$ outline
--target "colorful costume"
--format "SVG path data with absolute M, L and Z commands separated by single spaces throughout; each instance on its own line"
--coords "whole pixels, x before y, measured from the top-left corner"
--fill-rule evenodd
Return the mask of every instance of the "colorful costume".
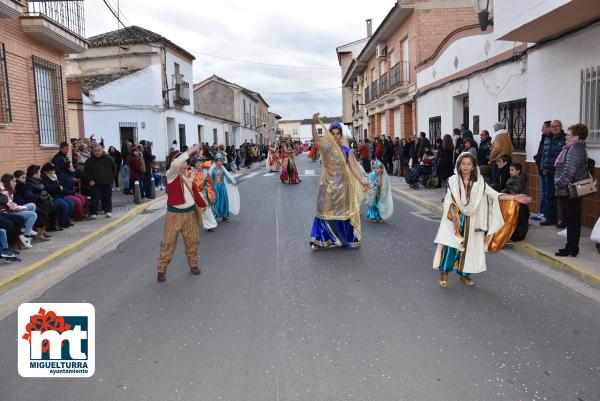
M 280 162 L 279 158 L 277 154 L 277 149 L 274 147 L 270 146 L 268 152 L 268 156 L 266 160 L 267 170 L 270 172 L 275 172 L 279 171 L 280 166 Z
M 448 189 L 444 202 L 444 213 L 434 242 L 438 244 L 434 258 L 433 267 L 441 272 L 450 272 L 455 269 L 460 276 L 467 277 L 472 273 L 479 273 L 486 270 L 485 254 L 486 250 L 485 237 L 499 231 L 504 226 L 504 219 L 498 198 L 500 194 L 487 185 L 476 167 L 477 180 L 471 183 L 469 189 L 465 188 L 459 169 L 460 163 L 465 154 L 464 152 L 456 161 L 456 174 L 448 179 Z M 455 227 L 453 219 L 457 221 L 459 227 Z
M 341 147 L 337 145 L 329 130 L 323 125 L 323 135 L 315 144 L 318 148 L 321 155 L 323 165 L 321 171 L 317 199 L 317 211 L 312 226 L 310 243 L 313 248 L 330 248 L 334 247 L 355 248 L 360 247 L 361 234 L 360 217 L 360 209 L 364 194 L 360 182 L 352 175 L 349 165 L 350 160 L 351 152 L 345 140 Z M 339 123 L 334 123 L 330 127 L 338 128 Z
M 374 171 L 371 172 L 369 176 L 370 182 L 373 187 L 369 193 L 365 202 L 369 207 L 367 211 L 367 218 L 374 222 L 381 223 L 391 217 L 393 210 L 393 200 L 391 192 L 391 187 L 389 183 L 389 177 L 381 161 L 377 160 L 373 163 L 375 167 L 379 167 L 382 171 L 381 175 L 379 175 Z
M 205 161 L 203 167 L 203 169 L 195 172 L 194 183 L 199 192 L 203 194 L 209 205 L 202 213 L 202 219 L 203 227 L 207 230 L 211 230 L 217 227 L 217 222 L 214 216 L 212 209 L 215 199 L 215 193 L 211 178 L 208 173 L 211 163 L 210 161 Z
M 194 274 L 199 274 L 197 263 L 197 256 L 199 240 L 199 220 L 195 211 L 197 202 L 200 207 L 207 207 L 202 198 L 198 195 L 198 201 L 194 201 L 198 194 L 191 193 L 187 186 L 194 192 L 193 186 L 188 177 L 178 171 L 185 165 L 189 157 L 188 153 L 183 153 L 175 158 L 171 156 L 172 162 L 166 173 L 167 181 L 167 212 L 165 218 L 164 234 L 160 246 L 160 253 L 157 264 L 158 275 L 166 273 L 166 269 L 172 258 L 176 247 L 178 234 L 181 232 L 184 241 L 185 253 L 190 268 Z
M 313 162 L 319 159 L 319 154 L 318 149 L 316 145 L 313 145 L 308 155 L 309 157 Z
M 236 215 L 239 213 L 240 204 L 239 197 L 239 193 L 237 189 L 234 185 L 236 182 L 229 172 L 223 167 L 217 167 L 216 163 L 210 167 L 209 174 L 213 184 L 215 193 L 215 200 L 213 206 L 213 212 L 216 218 L 220 218 L 225 219 L 229 218 L 230 213 Z M 222 154 L 217 154 L 216 159 L 218 160 L 223 158 Z
M 280 178 L 283 183 L 288 184 L 297 184 L 301 182 L 299 178 L 297 169 L 295 164 L 294 157 L 294 150 L 289 148 L 286 143 L 284 144 L 281 151 L 281 169 Z

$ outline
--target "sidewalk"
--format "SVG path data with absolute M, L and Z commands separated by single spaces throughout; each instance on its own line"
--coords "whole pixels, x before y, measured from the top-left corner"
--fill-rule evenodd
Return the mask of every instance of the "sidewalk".
M 156 199 L 152 200 L 145 199 L 143 203 L 139 205 L 133 203 L 134 199 L 132 195 L 124 195 L 120 192 L 113 192 L 113 205 L 112 218 L 106 218 L 100 213 L 97 220 L 78 222 L 72 227 L 59 232 L 53 232 L 51 240 L 47 242 L 34 242 L 32 249 L 23 249 L 19 256 L 23 261 L 19 263 L 12 263 L 0 262 L 0 291 L 57 260 L 76 251 L 82 247 L 125 223 L 133 217 L 141 213 L 154 203 L 160 200 L 164 196 L 164 191 L 156 191 Z
M 113 205 L 112 218 L 105 218 L 103 213 L 99 214 L 97 220 L 78 222 L 72 227 L 59 232 L 53 232 L 51 240 L 47 242 L 33 242 L 33 248 L 22 250 L 19 256 L 23 261 L 19 263 L 12 263 L 0 262 L 0 291 L 4 290 L 26 277 L 39 271 L 57 260 L 75 252 L 93 241 L 100 240 L 102 236 L 121 226 L 165 197 L 165 192 L 156 190 L 156 199 L 152 200 L 145 199 L 141 205 L 134 204 L 134 195 L 124 195 L 121 191 L 113 192 Z M 264 162 L 254 163 L 250 169 L 243 168 L 239 171 L 234 171 L 232 176 L 242 178 L 246 175 L 264 168 Z
M 565 258 L 554 256 L 557 250 L 564 247 L 567 238 L 557 235 L 560 230 L 555 227 L 543 227 L 531 220 L 529 230 L 525 241 L 515 242 L 514 247 L 528 253 L 555 268 L 569 273 L 576 277 L 594 285 L 600 286 L 600 255 L 596 249 L 596 244 L 590 240 L 591 228 L 582 227 L 579 255 L 575 258 L 571 257 Z M 445 195 L 445 188 L 427 188 L 422 186 L 417 190 L 411 189 L 402 177 L 390 176 L 390 180 L 393 192 L 406 199 L 439 214 L 443 212 L 442 200 Z

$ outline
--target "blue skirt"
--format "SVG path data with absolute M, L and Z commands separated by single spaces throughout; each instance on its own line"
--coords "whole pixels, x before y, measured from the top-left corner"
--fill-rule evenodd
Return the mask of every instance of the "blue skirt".
M 213 211 L 215 215 L 215 218 L 229 218 L 229 211 L 228 198 L 226 186 L 223 182 L 215 185 L 214 190 L 215 188 L 215 200 L 213 206 Z
M 361 246 L 360 242 L 354 233 L 354 228 L 349 219 L 347 220 L 326 220 L 315 217 L 312 227 L 310 244 L 323 249 L 336 247 L 351 248 L 357 248 Z

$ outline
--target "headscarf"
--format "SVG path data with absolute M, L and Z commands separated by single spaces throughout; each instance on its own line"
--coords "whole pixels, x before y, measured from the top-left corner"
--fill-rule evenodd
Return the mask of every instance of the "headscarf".
M 220 152 L 218 152 L 215 156 L 215 160 L 224 160 L 224 155 Z
M 336 128 L 340 130 L 340 133 L 344 132 L 343 131 L 342 126 L 339 121 L 335 121 L 329 125 L 329 130 L 330 132 L 334 129 Z
M 389 177 L 385 168 L 381 161 L 376 159 L 374 163 L 374 166 L 382 169 L 380 195 L 378 203 L 378 206 L 381 217 L 384 220 L 388 219 L 393 213 L 393 198 L 391 192 L 391 187 L 389 181 Z M 375 199 L 375 188 L 372 189 L 366 201 L 369 205 L 373 203 Z M 372 171 L 369 178 L 373 186 L 377 181 L 377 175 L 375 171 Z
M 456 174 L 450 178 L 448 182 L 449 188 L 457 206 L 463 214 L 470 216 L 474 214 L 478 211 L 485 189 L 485 181 L 481 176 L 475 160 L 474 164 L 477 180 L 471 182 L 471 188 L 469 192 L 464 186 L 460 170 L 460 162 L 466 157 L 475 158 L 470 152 L 463 152 L 458 157 L 456 163 Z

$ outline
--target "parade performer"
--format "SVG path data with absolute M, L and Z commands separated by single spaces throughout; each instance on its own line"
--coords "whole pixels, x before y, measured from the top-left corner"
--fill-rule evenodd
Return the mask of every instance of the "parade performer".
M 318 148 L 315 144 L 313 144 L 309 152 L 308 157 L 314 162 L 318 160 L 319 159 L 319 155 Z
M 205 208 L 202 214 L 202 222 L 204 229 L 210 232 L 214 232 L 214 229 L 218 226 L 212 210 L 212 205 L 214 204 L 215 196 L 214 188 L 212 184 L 212 181 L 208 173 L 208 170 L 212 163 L 203 157 L 195 160 L 195 170 L 192 178 L 197 190 L 202 193 L 209 206 Z
M 195 145 L 184 153 L 177 151 L 171 152 L 169 159 L 170 165 L 166 171 L 167 185 L 167 209 L 163 236 L 160 247 L 160 253 L 157 263 L 157 280 L 163 283 L 166 279 L 166 269 L 172 258 L 176 247 L 178 234 L 181 233 L 184 241 L 185 252 L 190 270 L 194 275 L 198 275 L 202 272 L 198 266 L 197 256 L 199 241 L 199 216 L 196 210 L 198 208 L 202 209 L 208 206 L 201 194 L 195 190 L 189 179 L 187 162 L 190 156 L 195 153 L 200 145 Z
M 377 160 L 374 163 L 374 168 L 369 177 L 372 188 L 367 197 L 366 202 L 367 206 L 369 207 L 367 211 L 367 218 L 376 223 L 382 223 L 392 215 L 393 211 L 393 200 L 389 181 L 389 177 L 381 161 Z
M 444 210 L 435 241 L 437 247 L 432 267 L 439 270 L 441 274 L 438 284 L 442 289 L 448 285 L 448 273 L 456 269 L 459 279 L 465 284 L 470 286 L 474 285 L 474 280 L 469 276 L 473 273 L 479 273 L 486 270 L 485 253 L 487 249 L 486 237 L 498 232 L 503 228 L 505 221 L 500 205 L 499 200 L 515 201 L 522 204 L 530 203 L 531 198 L 523 194 L 516 195 L 500 194 L 486 184 L 479 171 L 476 158 L 470 152 L 464 152 L 457 157 L 456 168 L 456 174 L 448 179 L 448 188 L 444 202 Z M 516 215 L 507 219 L 516 219 Z
M 236 215 L 239 213 L 240 204 L 239 197 L 239 193 L 237 189 L 237 183 L 233 177 L 223 166 L 224 158 L 220 152 L 215 157 L 215 163 L 210 167 L 209 174 L 214 187 L 216 198 L 214 202 L 213 209 L 216 218 L 221 218 L 223 222 L 227 221 L 229 219 L 230 213 Z
M 277 149 L 275 145 L 271 144 L 269 147 L 268 154 L 268 158 L 267 156 L 266 163 L 268 172 L 278 172 L 280 167 L 280 162 L 279 157 L 277 153 Z
M 291 144 L 287 142 L 291 140 L 288 138 L 284 140 L 281 146 L 281 169 L 280 178 L 283 183 L 288 184 L 297 184 L 301 182 L 299 178 L 297 169 L 295 164 L 294 155 L 295 151 Z
M 313 116 L 312 131 L 314 143 L 319 150 L 323 164 L 318 188 L 317 203 L 317 211 L 312 226 L 310 244 L 313 249 L 322 249 L 335 247 L 358 248 L 361 242 L 360 208 L 366 192 L 370 187 L 368 180 L 349 148 L 343 136 L 342 125 L 338 122 L 334 122 L 327 129 L 319 119 L 319 112 Z M 319 121 L 323 127 L 323 136 L 319 137 L 316 126 Z

